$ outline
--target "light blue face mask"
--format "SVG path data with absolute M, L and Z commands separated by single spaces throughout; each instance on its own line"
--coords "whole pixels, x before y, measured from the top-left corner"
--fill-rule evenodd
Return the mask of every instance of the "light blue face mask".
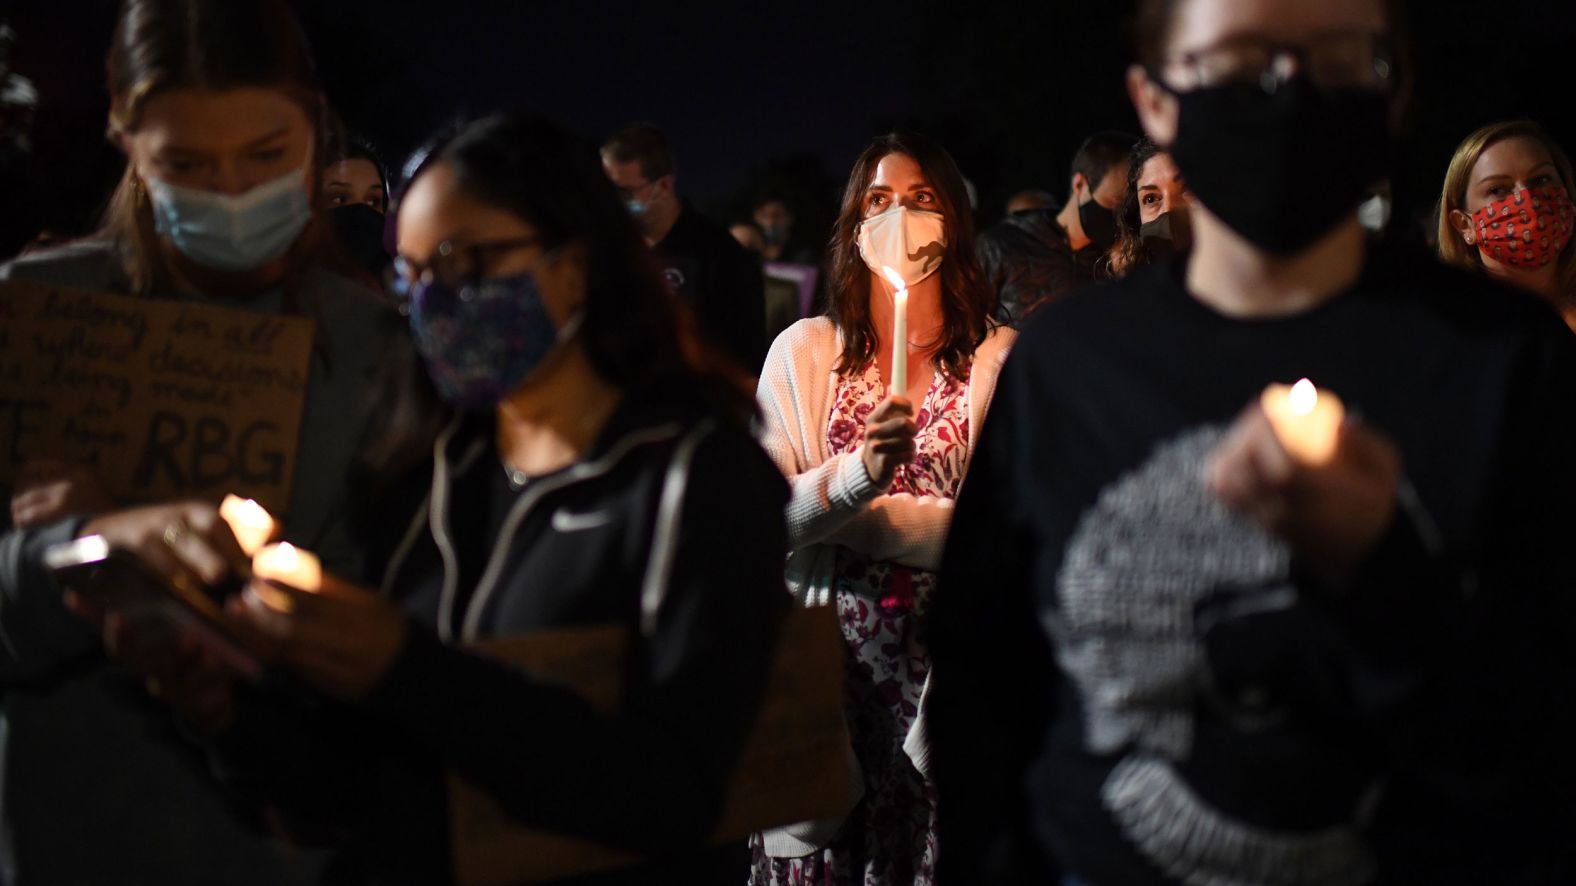
M 256 269 L 281 255 L 294 243 L 312 215 L 303 168 L 234 196 L 176 185 L 151 178 L 147 179 L 157 233 L 168 237 L 180 252 L 198 264 L 223 271 L 244 271 Z

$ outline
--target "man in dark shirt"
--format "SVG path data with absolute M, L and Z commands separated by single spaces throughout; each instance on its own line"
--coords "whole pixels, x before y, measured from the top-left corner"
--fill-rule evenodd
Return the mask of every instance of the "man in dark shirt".
M 664 276 L 673 291 L 683 297 L 696 315 L 702 336 L 752 375 L 758 375 L 765 358 L 765 300 L 760 262 L 736 242 L 724 228 L 708 220 L 676 194 L 676 164 L 666 135 L 649 124 L 630 124 L 604 143 L 601 152 L 604 168 L 624 198 L 641 231 L 658 256 Z
M 1099 132 L 1086 139 L 1075 154 L 1071 166 L 1070 198 L 1062 209 L 1038 209 L 1013 214 L 980 234 L 977 246 L 980 259 L 1015 327 L 1044 301 L 1062 297 L 1093 282 L 1097 260 L 1107 254 L 1116 238 L 1115 208 L 1124 194 L 1129 154 L 1137 138 L 1122 132 Z

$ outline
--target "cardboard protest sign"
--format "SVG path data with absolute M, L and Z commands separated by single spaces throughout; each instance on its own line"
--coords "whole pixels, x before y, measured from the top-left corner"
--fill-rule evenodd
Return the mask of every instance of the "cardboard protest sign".
M 217 499 L 229 491 L 256 499 L 275 515 L 285 513 L 294 469 L 314 331 L 311 320 L 166 300 L 119 296 L 17 281 L 0 283 L 0 483 L 13 484 L 21 464 L 30 458 L 51 458 L 94 466 L 111 493 L 126 502 L 190 496 Z
M 741 842 L 754 831 L 805 820 L 845 816 L 857 799 L 858 781 L 843 713 L 844 650 L 835 607 L 796 608 L 784 622 L 757 719 L 738 759 L 714 842 Z M 640 863 L 640 857 L 573 836 L 526 828 L 516 822 L 486 794 L 456 776 L 449 777 L 455 882 L 464 886 L 495 886 L 537 882 Z M 625 629 L 612 626 L 566 629 L 481 643 L 481 651 L 525 667 L 537 680 L 559 683 L 577 692 L 598 710 L 612 713 L 621 694 L 621 658 L 629 636 Z

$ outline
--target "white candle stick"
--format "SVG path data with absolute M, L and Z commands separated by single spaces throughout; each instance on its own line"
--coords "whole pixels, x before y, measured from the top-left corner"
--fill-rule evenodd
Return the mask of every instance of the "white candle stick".
M 315 592 L 321 590 L 322 574 L 320 560 L 313 554 L 285 542 L 265 547 L 254 556 L 252 569 L 255 578 L 273 581 L 304 591 Z
M 1305 377 L 1294 385 L 1270 384 L 1261 395 L 1261 405 L 1280 443 L 1293 458 L 1307 465 L 1324 465 L 1333 458 L 1339 441 L 1339 432 L 1345 416 L 1344 406 L 1333 392 L 1318 389 Z
M 906 396 L 908 385 L 907 365 L 908 349 L 907 345 L 908 293 L 904 278 L 889 266 L 883 266 L 883 272 L 895 289 L 893 297 L 894 311 L 890 381 L 888 389 L 888 396 Z
M 275 529 L 275 521 L 267 511 L 254 500 L 241 498 L 230 493 L 221 502 L 219 513 L 229 526 L 244 554 L 254 557 L 272 537 Z

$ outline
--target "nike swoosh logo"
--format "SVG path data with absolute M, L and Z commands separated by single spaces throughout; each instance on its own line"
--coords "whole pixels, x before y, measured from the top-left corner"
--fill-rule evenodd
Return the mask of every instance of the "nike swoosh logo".
M 551 526 L 556 531 L 566 533 L 586 530 L 603 526 L 612 522 L 612 516 L 608 511 L 577 513 L 573 513 L 565 509 L 561 508 L 553 513 L 551 520 Z

